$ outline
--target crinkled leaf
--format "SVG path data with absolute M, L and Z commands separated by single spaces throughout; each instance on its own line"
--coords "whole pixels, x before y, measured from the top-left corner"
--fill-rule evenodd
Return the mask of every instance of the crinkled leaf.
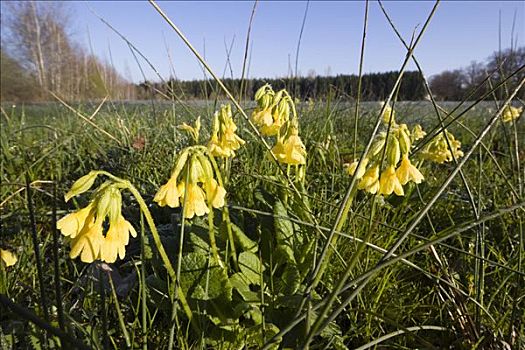
M 258 249 L 258 246 L 256 242 L 252 240 L 236 225 L 232 223 L 231 226 L 233 235 L 235 240 L 243 251 L 251 251 L 252 253 L 256 253 Z
M 277 263 L 291 263 L 295 264 L 295 260 L 294 253 L 292 249 L 289 245 L 278 245 L 275 249 L 274 254 L 275 254 L 274 258 Z
M 288 218 L 288 213 L 285 207 L 281 201 L 276 201 L 273 207 L 274 221 L 275 233 L 277 240 L 278 244 L 293 246 L 293 241 L 294 232 L 292 222 Z
M 189 239 L 191 243 L 191 248 L 194 252 L 199 253 L 205 255 L 207 255 L 210 250 L 210 246 L 209 245 L 205 240 L 195 233 L 191 232 L 189 235 Z
M 250 282 L 246 276 L 239 272 L 230 277 L 230 282 L 234 289 L 240 294 L 244 301 L 254 303 L 260 303 L 260 297 L 259 293 L 251 291 L 249 286 Z
M 263 325 L 261 324 L 251 327 L 246 330 L 246 345 L 250 345 L 255 346 L 262 348 L 265 344 L 267 340 L 271 338 L 275 335 L 279 333 L 279 328 L 275 325 L 271 323 L 264 323 L 264 332 L 263 331 Z M 282 339 L 278 338 L 276 342 L 269 347 L 271 349 L 278 349 L 280 343 Z M 263 332 L 265 337 L 263 339 Z
M 301 276 L 299 271 L 296 265 L 292 264 L 288 264 L 280 278 L 279 285 L 279 291 L 285 295 L 292 295 L 296 293 L 299 288 L 301 281 Z
M 186 254 L 182 259 L 181 270 L 181 286 L 183 290 L 189 297 L 200 300 L 209 300 L 217 298 L 223 295 L 229 300 L 231 300 L 232 288 L 227 275 L 226 271 L 217 264 L 213 262 L 213 259 L 209 260 L 207 255 L 202 254 L 195 252 Z
M 251 284 L 260 285 L 260 273 L 264 270 L 262 265 L 259 260 L 258 256 L 251 252 L 247 251 L 240 254 L 238 260 L 239 267 L 241 271 Z

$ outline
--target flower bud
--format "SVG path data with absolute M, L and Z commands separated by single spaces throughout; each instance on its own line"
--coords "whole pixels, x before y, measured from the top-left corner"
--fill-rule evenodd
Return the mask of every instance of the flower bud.
M 384 110 L 382 115 L 382 119 L 383 123 L 387 124 L 387 125 L 391 122 L 392 125 L 395 125 L 395 121 L 394 116 L 395 116 L 395 112 L 390 105 L 388 105 L 384 107 Z
M 104 220 L 104 219 L 108 214 L 110 210 L 110 206 L 112 199 L 111 186 L 107 186 L 104 188 L 106 189 L 101 192 L 96 201 L 96 209 L 97 221 Z
M 204 170 L 196 155 L 193 155 L 190 161 L 189 173 L 189 177 L 188 179 L 189 183 L 191 183 L 195 184 L 199 182 L 204 182 Z
M 265 84 L 256 91 L 254 99 L 255 99 L 258 103 L 260 99 L 261 100 L 263 96 L 265 96 L 267 91 L 266 91 L 268 87 L 271 87 L 267 84 Z
M 99 173 L 98 171 L 92 171 L 83 176 L 76 181 L 75 181 L 70 190 L 66 193 L 65 198 L 66 202 L 73 197 L 81 194 L 87 191 L 91 188 L 95 181 Z
M 370 158 L 375 156 L 381 152 L 385 144 L 386 140 L 386 133 L 382 132 L 376 137 L 376 139 L 369 150 L 369 154 Z
M 387 152 L 387 160 L 390 165 L 395 166 L 399 162 L 400 158 L 400 144 L 398 140 L 395 136 L 391 136 L 389 139 L 388 147 Z
M 400 149 L 402 154 L 407 154 L 410 152 L 411 146 L 411 141 L 409 135 L 408 135 L 406 130 L 402 128 L 403 129 L 400 129 L 398 133 L 399 137 L 399 143 Z
M 120 190 L 114 187 L 111 187 L 108 189 L 109 195 L 108 213 L 109 221 L 112 224 L 118 223 L 117 222 L 121 215 L 122 198 Z
M 176 164 L 171 176 L 176 178 L 179 175 L 187 161 L 188 157 L 188 149 L 185 149 L 180 155 L 176 162 Z
M 206 156 L 202 154 L 198 154 L 197 156 L 201 166 L 203 170 L 204 180 L 203 182 L 207 183 L 213 179 L 213 169 L 210 161 Z
M 285 90 L 281 90 L 277 92 L 273 98 L 273 102 L 276 106 L 278 104 L 282 101 L 283 95 Z

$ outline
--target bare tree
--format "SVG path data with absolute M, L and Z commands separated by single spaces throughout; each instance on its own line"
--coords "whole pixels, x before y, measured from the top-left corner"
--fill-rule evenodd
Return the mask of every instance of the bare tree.
M 45 99 L 47 90 L 58 94 L 67 99 L 100 98 L 109 95 L 115 98 L 125 95 L 128 83 L 118 73 L 114 68 L 101 61 L 96 56 L 86 54 L 83 49 L 72 40 L 70 20 L 72 16 L 66 4 L 61 2 L 14 2 L 2 3 L 2 48 L 24 68 L 30 75 L 35 76 Z

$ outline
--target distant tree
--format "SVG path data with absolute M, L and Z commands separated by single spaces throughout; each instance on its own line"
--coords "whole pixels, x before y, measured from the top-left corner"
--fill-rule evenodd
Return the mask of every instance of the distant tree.
M 27 74 L 35 77 L 37 84 L 40 88 L 40 92 L 36 97 L 51 98 L 45 92 L 51 91 L 67 99 L 86 99 L 99 98 L 109 95 L 115 98 L 130 97 L 128 83 L 108 64 L 101 61 L 95 56 L 86 54 L 82 48 L 72 40 L 70 20 L 71 16 L 65 3 L 61 2 L 18 1 L 20 2 L 2 2 L 2 50 L 17 61 Z
M 37 83 L 35 77 L 31 76 L 15 59 L 11 57 L 0 48 L 0 101 L 11 101 L 15 102 L 22 101 L 30 101 L 38 94 Z
M 513 90 L 517 85 L 525 76 L 525 46 L 514 49 L 507 49 L 500 52 L 495 52 L 488 60 L 486 69 L 489 71 L 495 71 L 495 80 L 500 81 L 509 78 L 505 85 L 496 91 L 497 96 L 501 99 L 505 97 L 508 91 Z M 525 88 L 518 92 L 518 97 L 525 98 Z
M 435 97 L 440 100 L 450 100 L 457 101 L 463 98 L 465 83 L 465 77 L 462 71 L 458 69 L 458 70 L 449 71 L 445 71 L 439 74 L 433 76 L 430 81 L 430 88 Z

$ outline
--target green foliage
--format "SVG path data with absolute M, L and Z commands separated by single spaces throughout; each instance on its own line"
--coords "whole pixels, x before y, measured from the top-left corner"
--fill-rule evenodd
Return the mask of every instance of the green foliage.
M 145 230 L 145 246 L 142 254 L 139 238 L 131 241 L 125 260 L 106 266 L 96 263 L 89 266 L 68 259 L 67 242 L 60 236 L 59 262 L 62 299 L 70 332 L 93 348 L 104 348 L 105 330 L 111 348 L 127 347 L 107 279 L 103 277 L 104 297 L 100 296 L 99 269 L 110 269 L 123 319 L 133 347 L 167 348 L 173 331 L 173 346 L 222 349 L 259 348 L 301 315 L 308 315 L 275 341 L 273 348 L 298 348 L 321 313 L 320 306 L 330 296 L 358 247 L 358 240 L 367 237 L 367 246 L 350 272 L 348 282 L 359 278 L 379 262 L 385 250 L 392 246 L 454 168 L 454 164 L 422 166 L 425 182 L 407 191 L 407 197 L 372 198 L 359 192 L 319 285 L 308 293 L 315 267 L 350 180 L 341 164 L 353 161 L 352 118 L 348 117 L 354 106 L 338 100 L 332 104 L 318 104 L 311 110 L 300 104 L 301 132 L 309 152 L 305 184 L 295 182 L 298 192 L 292 192 L 259 143 L 250 141 L 233 160 L 227 184 L 229 215 L 215 209 L 213 226 L 221 264 L 212 257 L 208 221 L 199 217 L 184 223 L 183 237 L 180 210 L 150 206 L 164 248 L 175 270 L 181 268 L 178 283 L 192 313 L 191 322 L 179 301 L 181 296 L 168 276 L 147 226 Z M 519 261 L 523 262 L 523 250 L 520 246 L 522 215 L 520 210 L 508 212 L 410 255 L 412 249 L 474 219 L 468 193 L 458 175 L 396 253 L 408 253 L 404 262 L 400 260 L 377 272 L 349 306 L 316 334 L 311 348 L 356 348 L 393 332 L 419 326 L 439 326 L 445 330 L 413 330 L 385 340 L 381 346 L 403 348 L 445 347 L 470 348 L 477 338 L 487 349 L 512 341 L 506 330 L 514 328 L 518 345 L 524 309 L 518 295 L 522 287 Z M 20 261 L 6 272 L 8 296 L 42 317 L 33 252 L 29 243 L 30 223 L 22 188 L 26 172 L 34 180 L 57 179 L 57 194 L 65 194 L 75 180 L 93 169 L 104 169 L 133 182 L 150 204 L 154 192 L 168 177 L 175 155 L 188 141 L 173 127 L 197 114 L 203 115 L 203 134 L 209 129 L 210 108 L 194 105 L 157 105 L 155 111 L 148 105 L 115 105 L 103 107 L 92 121 L 116 138 L 117 142 L 58 105 L 16 107 L 1 121 L 2 163 L 2 245 L 16 252 Z M 522 149 L 525 132 L 521 120 L 515 126 L 498 124 L 484 141 L 485 147 L 469 160 L 462 171 L 482 217 L 520 202 L 513 195 L 519 184 L 514 142 Z M 82 198 L 70 205 L 52 199 L 50 184 L 35 184 L 34 196 L 39 237 L 46 262 L 53 262 L 51 210 L 56 205 L 61 217 L 66 211 L 85 205 Z M 37 347 L 44 332 L 12 312 L 0 314 L 1 344 L 21 348 Z M 486 121 L 494 114 L 493 104 L 483 103 L 468 111 L 461 119 L 468 130 L 455 122 L 451 128 L 467 152 Z M 399 123 L 420 121 L 427 132 L 439 124 L 429 103 L 395 103 Z M 364 103 L 360 110 L 357 156 L 362 150 L 380 107 L 377 103 Z M 53 306 L 50 324 L 58 328 L 54 281 L 51 268 L 45 277 L 45 290 Z M 126 194 L 124 212 L 140 234 L 141 215 L 132 197 Z M 80 105 L 75 107 L 89 116 L 96 106 Z M 337 296 L 336 305 L 352 292 L 355 285 Z M 251 140 L 246 127 L 240 127 L 242 137 Z M 461 314 L 469 315 L 469 324 L 464 323 Z M 440 104 L 449 111 L 456 105 Z M 479 245 L 482 234 L 484 250 Z

